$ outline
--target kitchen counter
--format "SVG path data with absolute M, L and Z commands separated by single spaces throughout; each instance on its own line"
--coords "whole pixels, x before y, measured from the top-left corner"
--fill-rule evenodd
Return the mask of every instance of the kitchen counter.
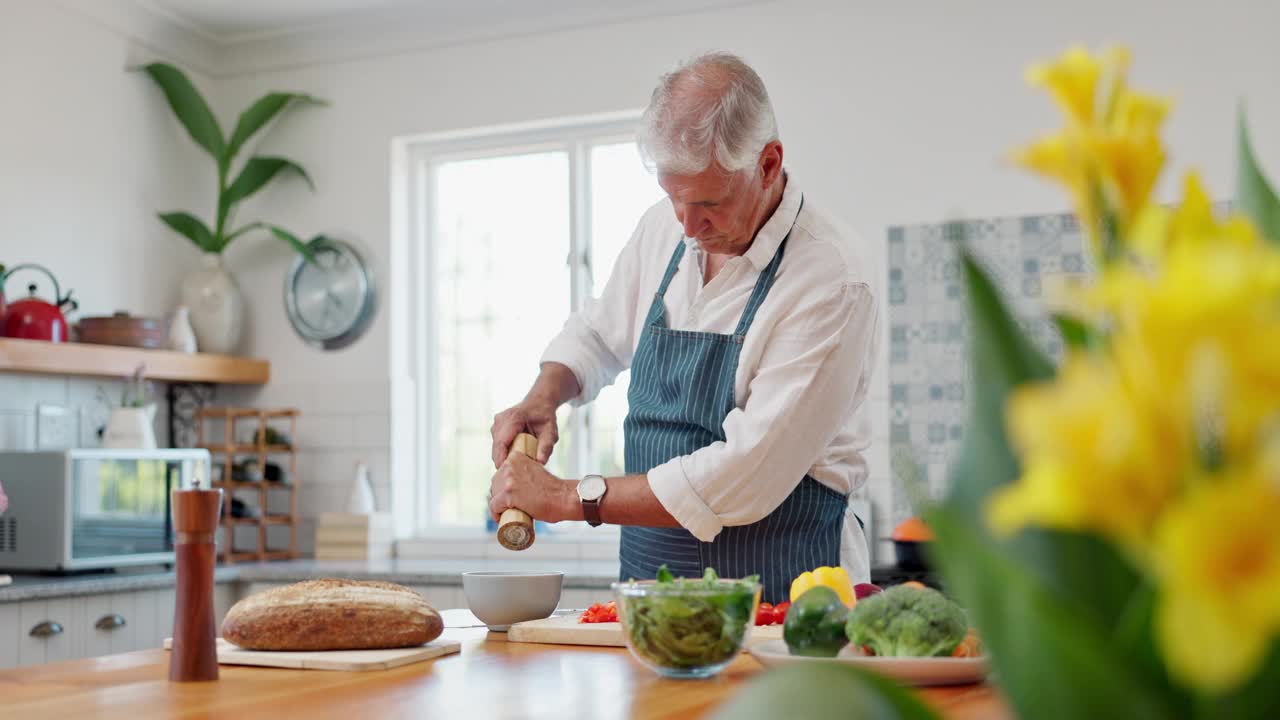
M 486 560 L 423 560 L 344 561 L 302 560 L 223 566 L 214 570 L 217 583 L 252 582 L 293 582 L 317 577 L 336 576 L 354 579 L 375 579 L 409 585 L 461 586 L 461 573 L 473 570 L 556 570 L 566 572 L 564 586 L 568 589 L 607 589 L 610 583 L 617 580 L 618 566 L 617 561 L 533 560 L 508 561 Z M 13 585 L 0 587 L 0 603 L 174 587 L 173 572 L 121 572 L 68 576 L 13 574 Z
M 764 671 L 758 662 L 744 653 L 718 677 L 705 681 L 663 679 L 634 660 L 625 649 L 507 643 L 504 635 L 479 629 L 455 629 L 446 632 L 463 643 L 462 654 L 384 671 L 352 673 L 221 666 L 219 683 L 168 683 L 166 651 L 153 650 L 0 671 L 0 717 L 29 718 L 171 718 L 342 717 L 393 718 L 410 717 L 627 718 L 703 717 L 733 695 L 748 679 Z M 993 689 L 982 685 L 922 690 L 921 695 L 947 718 L 1003 718 L 1012 717 Z
M 175 587 L 174 572 L 144 571 L 124 571 L 112 573 L 98 573 L 68 576 L 28 574 L 12 574 L 12 584 L 0 588 L 0 603 L 134 591 Z M 220 567 L 215 570 L 215 583 L 237 582 L 240 578 L 241 569 L 236 567 Z

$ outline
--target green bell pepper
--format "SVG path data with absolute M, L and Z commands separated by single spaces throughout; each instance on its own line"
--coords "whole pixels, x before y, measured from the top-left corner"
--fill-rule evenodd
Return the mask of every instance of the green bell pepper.
M 834 590 L 826 586 L 815 586 L 805 592 L 793 602 L 787 613 L 784 623 L 783 637 L 792 655 L 816 657 L 835 657 L 848 642 L 844 629 L 848 614 L 848 609 Z

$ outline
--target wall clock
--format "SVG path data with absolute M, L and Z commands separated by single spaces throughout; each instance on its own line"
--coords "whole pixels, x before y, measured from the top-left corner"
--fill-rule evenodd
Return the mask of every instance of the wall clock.
M 286 311 L 293 328 L 304 341 L 323 350 L 335 350 L 349 345 L 360 337 L 369 326 L 376 308 L 376 290 L 371 269 L 353 246 L 343 241 L 321 235 L 308 242 L 315 262 L 309 262 L 300 253 L 295 259 L 286 277 L 284 290 Z

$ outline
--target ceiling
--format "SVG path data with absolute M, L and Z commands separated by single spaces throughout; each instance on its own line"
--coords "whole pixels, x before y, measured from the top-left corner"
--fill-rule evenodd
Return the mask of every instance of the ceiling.
M 630 17 L 653 16 L 740 4 L 742 0 L 340 0 L 131 0 L 141 7 L 161 13 L 181 25 L 219 44 L 231 44 L 273 36 L 400 20 L 448 26 L 452 28 L 479 28 L 498 21 L 507 26 L 527 22 L 542 25 L 558 21 L 570 24 L 583 16 L 600 17 L 610 15 Z

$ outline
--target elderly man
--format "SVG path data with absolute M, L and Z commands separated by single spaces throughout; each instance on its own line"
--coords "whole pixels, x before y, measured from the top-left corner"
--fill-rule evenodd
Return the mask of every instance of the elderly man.
M 735 55 L 715 53 L 698 57 L 661 78 L 638 129 L 641 151 L 668 197 L 646 212 L 618 259 L 602 296 L 586 311 L 572 316 L 542 357 L 540 374 L 525 399 L 495 417 L 490 509 L 494 516 L 515 506 L 544 521 L 580 520 L 621 525 L 621 577 L 652 578 L 663 563 L 679 576 L 699 576 L 710 566 L 727 578 L 760 574 L 766 602 L 785 600 L 794 576 L 820 565 L 844 566 L 856 583 L 869 579 L 868 550 L 861 523 L 849 508 L 848 495 L 865 481 L 869 429 L 862 412 L 877 344 L 877 304 L 849 238 L 806 198 L 786 170 L 771 102 L 759 75 Z M 563 402 L 587 403 L 627 367 L 632 370 L 624 426 L 626 476 L 562 481 L 543 468 L 557 439 L 556 410 Z M 539 437 L 537 461 L 507 451 L 522 430 Z

